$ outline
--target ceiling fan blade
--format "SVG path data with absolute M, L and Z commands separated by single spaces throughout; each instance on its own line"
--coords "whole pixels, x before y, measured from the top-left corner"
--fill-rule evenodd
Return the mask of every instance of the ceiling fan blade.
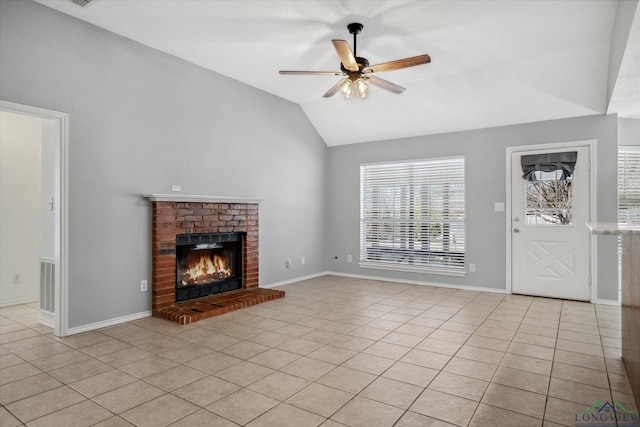
M 344 74 L 340 72 L 324 71 L 290 71 L 282 70 L 278 73 L 284 75 L 333 75 L 340 76 Z
M 340 58 L 342 65 L 348 70 L 354 72 L 359 70 L 359 68 L 354 55 L 351 50 L 348 44 L 345 40 L 337 40 L 333 39 L 332 42 Z
M 337 84 L 333 86 L 330 90 L 322 96 L 326 98 L 334 96 L 337 93 L 341 91 L 344 80 L 340 80 Z
M 370 75 L 364 77 L 366 81 L 374 85 L 397 94 L 399 94 L 405 91 L 405 88 L 380 78 Z
M 373 73 L 396 70 L 415 66 L 429 63 L 431 60 L 429 55 L 425 54 L 418 56 L 397 60 L 375 65 L 370 66 L 366 67 L 361 71 L 364 73 Z

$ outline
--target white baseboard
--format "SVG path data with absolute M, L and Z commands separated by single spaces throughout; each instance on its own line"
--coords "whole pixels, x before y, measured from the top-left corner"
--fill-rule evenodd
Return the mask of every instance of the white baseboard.
M 111 319 L 71 328 L 68 328 L 66 336 L 77 334 L 123 323 L 130 321 L 136 320 L 152 316 L 152 310 L 146 311 Z
M 392 278 L 364 275 L 352 274 L 328 271 L 320 275 L 333 275 L 345 277 L 350 277 L 369 280 L 374 280 L 399 283 L 446 288 L 464 290 L 505 294 L 507 290 L 498 288 L 488 288 L 473 286 L 440 283 Z
M 621 302 L 620 301 L 612 300 L 596 299 L 595 304 L 606 305 L 612 306 L 616 306 L 620 307 L 621 306 Z
M 305 276 L 299 277 L 269 284 L 260 284 L 259 288 L 273 288 L 279 286 L 295 283 L 300 281 L 307 280 L 323 276 L 331 273 L 327 272 L 322 272 L 314 274 Z
M 0 302 L 0 308 L 5 307 L 13 306 L 15 305 L 28 304 L 36 302 L 39 302 L 39 297 L 35 297 L 37 298 L 27 298 L 23 299 Z
M 45 326 L 55 329 L 55 313 L 44 310 L 41 309 L 38 318 L 38 323 Z

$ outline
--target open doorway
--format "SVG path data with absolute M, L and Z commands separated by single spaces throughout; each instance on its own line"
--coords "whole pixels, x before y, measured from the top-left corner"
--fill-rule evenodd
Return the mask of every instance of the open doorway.
M 0 200 L 2 237 L 0 269 L 0 306 L 6 307 L 18 304 L 30 303 L 39 309 L 38 322 L 53 328 L 57 337 L 66 335 L 66 222 L 65 195 L 67 128 L 68 118 L 66 114 L 8 102 L 0 101 L 2 180 L 2 196 Z

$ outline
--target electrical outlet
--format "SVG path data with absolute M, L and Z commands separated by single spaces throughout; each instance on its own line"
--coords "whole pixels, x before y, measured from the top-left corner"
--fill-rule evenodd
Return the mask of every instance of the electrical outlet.
M 291 266 L 291 259 L 287 258 L 285 261 L 285 266 L 286 268 L 290 268 Z
M 497 212 L 502 212 L 505 210 L 505 206 L 504 203 L 500 202 L 496 202 L 495 204 L 494 202 L 494 211 Z
M 301 264 L 304 265 L 306 264 L 306 258 L 303 256 L 301 259 Z
M 146 292 L 148 289 L 148 281 L 146 280 L 141 280 L 140 285 L 141 292 Z
M 347 262 L 352 262 L 352 255 L 347 255 Z
M 12 276 L 12 283 L 17 284 L 21 283 L 21 279 L 20 274 L 16 273 L 13 273 Z
M 469 270 L 470 272 L 474 272 L 476 271 L 476 267 L 475 264 L 471 263 L 473 264 L 469 264 Z
M 172 185 L 171 190 L 174 192 L 180 192 L 181 190 L 181 186 L 177 185 Z

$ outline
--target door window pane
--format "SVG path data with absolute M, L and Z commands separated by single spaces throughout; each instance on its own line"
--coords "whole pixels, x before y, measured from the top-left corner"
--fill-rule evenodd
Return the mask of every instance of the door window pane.
M 526 225 L 572 225 L 572 177 L 563 180 L 562 171 L 557 170 L 552 172 L 536 171 L 537 176 L 535 181 L 525 181 L 526 207 Z

